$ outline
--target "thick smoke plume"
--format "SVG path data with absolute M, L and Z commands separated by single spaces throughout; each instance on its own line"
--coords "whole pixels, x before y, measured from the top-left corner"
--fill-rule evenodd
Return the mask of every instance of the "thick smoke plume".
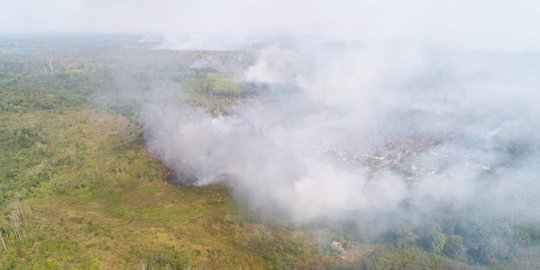
M 397 46 L 373 47 L 342 43 L 321 42 L 307 46 L 300 43 L 285 48 L 273 46 L 259 51 L 257 60 L 239 75 L 246 81 L 266 86 L 262 91 L 273 97 L 264 101 L 252 100 L 237 105 L 229 114 L 216 116 L 182 103 L 166 102 L 145 103 L 141 118 L 148 135 L 155 142 L 150 149 L 171 168 L 196 185 L 224 183 L 230 187 L 235 195 L 253 209 L 264 212 L 284 215 L 291 223 L 299 225 L 320 222 L 350 222 L 365 231 L 379 233 L 403 223 L 420 225 L 427 220 L 446 218 L 494 221 L 512 226 L 540 222 L 540 212 L 536 210 L 540 196 L 540 184 L 538 180 L 540 125 L 537 88 L 540 84 L 536 71 L 540 69 L 540 56 L 534 53 L 472 52 Z

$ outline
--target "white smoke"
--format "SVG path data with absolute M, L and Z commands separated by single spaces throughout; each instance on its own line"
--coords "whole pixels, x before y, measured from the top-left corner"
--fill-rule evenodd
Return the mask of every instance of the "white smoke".
M 245 69 L 244 78 L 249 81 L 266 85 L 271 89 L 284 89 L 285 93 L 265 102 L 253 101 L 236 106 L 231 114 L 217 117 L 182 104 L 147 103 L 142 114 L 142 122 L 151 138 L 159 143 L 153 145 L 152 151 L 170 167 L 197 180 L 196 185 L 224 183 L 230 186 L 234 194 L 252 208 L 264 212 L 282 214 L 295 224 L 325 221 L 353 221 L 363 225 L 380 222 L 379 226 L 393 226 L 391 220 L 407 219 L 411 221 L 435 214 L 442 206 L 459 212 L 463 215 L 477 215 L 517 222 L 539 222 L 540 218 L 534 206 L 538 202 L 540 187 L 535 171 L 539 163 L 538 155 L 539 95 L 535 93 L 540 81 L 531 70 L 539 68 L 537 55 L 532 53 L 475 53 L 393 46 L 372 48 L 351 46 L 346 50 L 329 49 L 326 42 L 319 46 L 300 46 L 286 49 L 273 47 L 259 52 L 258 61 Z

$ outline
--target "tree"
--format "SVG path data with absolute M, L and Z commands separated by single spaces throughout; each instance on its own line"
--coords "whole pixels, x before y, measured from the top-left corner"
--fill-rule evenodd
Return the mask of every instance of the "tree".
M 446 242 L 442 251 L 444 255 L 453 259 L 462 261 L 466 260 L 466 248 L 463 244 L 463 240 L 460 236 L 454 235 L 448 236 Z
M 442 251 L 446 243 L 447 238 L 445 234 L 441 232 L 440 228 L 437 224 L 433 224 L 429 226 L 428 227 L 421 241 L 421 245 L 427 250 L 432 252 L 436 254 L 441 254 Z

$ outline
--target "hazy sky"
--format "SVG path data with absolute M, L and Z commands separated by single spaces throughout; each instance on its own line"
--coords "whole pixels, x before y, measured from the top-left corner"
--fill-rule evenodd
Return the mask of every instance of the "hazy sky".
M 453 48 L 482 49 L 540 50 L 540 37 L 537 33 L 540 26 L 540 2 L 532 0 L 505 1 L 501 0 L 454 1 L 422 0 L 400 1 L 349 1 L 345 0 L 329 1 L 313 0 L 286 1 L 282 0 L 266 1 L 233 0 L 227 1 L 206 0 L 192 1 L 155 0 L 151 1 L 130 0 L 0 0 L 0 32 L 151 32 L 172 35 L 200 33 L 245 35 L 262 34 L 314 34 L 349 40 L 365 40 L 377 42 L 404 41 Z

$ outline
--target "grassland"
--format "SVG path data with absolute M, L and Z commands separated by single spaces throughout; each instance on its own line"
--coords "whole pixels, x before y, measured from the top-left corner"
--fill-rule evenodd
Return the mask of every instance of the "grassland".
M 250 219 L 222 186 L 199 187 L 172 187 L 162 180 L 167 169 L 145 153 L 140 129 L 128 118 L 118 113 L 100 112 L 88 109 L 65 109 L 61 111 L 34 111 L 22 113 L 2 113 L 1 127 L 4 133 L 13 134 L 12 141 L 2 143 L 3 164 L 7 165 L 2 181 L 3 209 L 4 218 L 0 227 L 6 243 L 0 261 L 6 269 L 135 269 L 147 264 L 151 269 L 216 268 L 233 269 L 307 267 L 316 267 L 332 261 L 330 257 L 323 254 L 298 233 L 284 228 L 264 226 Z M 20 139 L 21 130 L 31 130 L 27 139 Z M 14 214 L 21 222 L 14 226 Z M 20 236 L 14 230 L 21 230 Z
M 0 269 L 207 269 L 318 268 L 341 264 L 336 256 L 322 252 L 304 233 L 276 225 L 272 226 L 260 223 L 231 198 L 227 189 L 222 186 L 196 187 L 178 187 L 167 184 L 162 178 L 168 169 L 144 151 L 143 131 L 131 111 L 117 104 L 101 103 L 100 95 L 106 92 L 114 94 L 110 72 L 116 72 L 115 65 L 126 64 L 115 60 L 116 54 L 88 52 L 74 56 L 68 51 L 55 55 L 54 72 L 48 65 L 48 57 L 26 49 L 20 53 L 30 58 L 19 57 L 16 53 L 4 54 L 0 79 L 0 206 L 1 220 Z M 227 77 L 217 76 L 211 83 L 230 83 Z

